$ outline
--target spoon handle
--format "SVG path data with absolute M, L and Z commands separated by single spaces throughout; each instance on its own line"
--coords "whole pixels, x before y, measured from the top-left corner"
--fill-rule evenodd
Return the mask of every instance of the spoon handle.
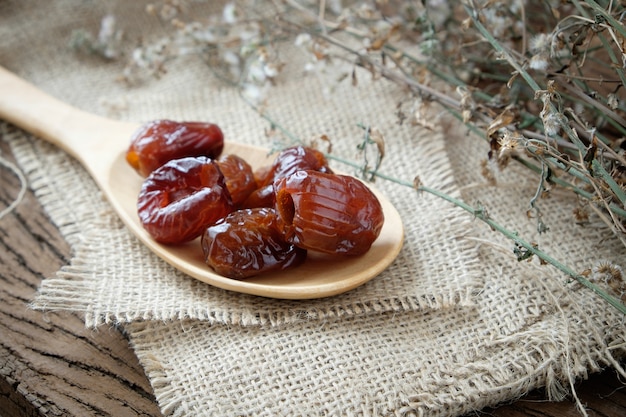
M 137 125 L 105 118 L 81 110 L 60 101 L 0 66 L 0 118 L 5 120 L 59 147 L 80 161 L 97 180 L 105 174 L 111 163 L 125 148 L 129 144 L 130 136 Z

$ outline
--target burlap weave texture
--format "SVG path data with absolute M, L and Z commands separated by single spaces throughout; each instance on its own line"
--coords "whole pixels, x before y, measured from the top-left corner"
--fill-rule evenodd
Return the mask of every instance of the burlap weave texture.
M 271 300 L 225 292 L 191 280 L 155 258 L 128 233 L 98 194 L 94 186 L 81 180 L 82 190 L 66 196 L 68 187 L 85 175 L 81 167 L 46 144 L 14 133 L 14 148 L 17 156 L 33 177 L 50 178 L 41 182 L 38 192 L 53 207 L 63 200 L 71 210 L 50 210 L 51 215 L 67 235 L 80 234 L 72 264 L 62 270 L 57 277 L 45 280 L 34 306 L 51 309 L 60 308 L 85 312 L 87 324 L 93 326 L 106 322 L 120 323 L 136 319 L 164 319 L 187 317 L 227 323 L 249 324 L 290 322 L 302 318 L 446 307 L 470 303 L 470 294 L 478 288 L 472 265 L 475 261 L 471 244 L 454 238 L 463 233 L 469 221 L 444 202 L 433 197 L 420 195 L 390 181 L 375 184 L 389 197 L 405 219 L 406 245 L 396 262 L 376 280 L 341 297 L 304 303 Z M 183 120 L 211 120 L 221 125 L 228 140 L 272 147 L 274 143 L 265 134 L 270 125 L 243 100 L 235 89 L 225 87 L 200 60 L 187 59 L 172 70 L 175 74 L 141 88 L 128 89 L 114 81 L 121 72 L 121 66 L 78 56 L 66 47 L 68 31 L 73 28 L 98 27 L 103 10 L 78 21 L 72 14 L 49 20 L 51 27 L 38 27 L 35 33 L 7 33 L 8 38 L 39 39 L 64 27 L 66 37 L 59 35 L 53 58 L 43 49 L 43 56 L 23 63 L 6 50 L 3 60 L 9 68 L 26 76 L 32 71 L 31 81 L 58 97 L 86 110 L 110 115 L 110 109 L 101 103 L 125 103 L 115 116 L 129 120 L 144 121 L 160 118 Z M 357 123 L 374 124 L 395 140 L 389 142 L 385 173 L 410 182 L 415 175 L 450 193 L 456 193 L 441 133 L 428 133 L 396 124 L 393 114 L 399 91 L 390 83 L 363 79 L 359 88 L 352 87 L 349 82 L 338 84 L 332 94 L 325 92 L 324 80 L 313 77 L 300 84 L 301 77 L 287 78 L 271 91 L 267 108 L 281 125 L 306 141 L 313 135 L 328 134 L 333 142 L 333 154 L 354 162 L 363 133 Z M 55 72 L 56 65 L 76 69 L 50 79 L 47 74 Z M 298 75 L 303 63 L 287 64 L 292 74 Z M 44 72 L 36 72 L 45 57 L 52 59 Z M 337 166 L 345 171 L 353 168 Z
M 133 346 L 155 386 L 162 409 L 168 415 L 335 415 L 458 416 L 522 396 L 534 388 L 545 387 L 547 399 L 563 399 L 575 380 L 610 365 L 621 369 L 618 359 L 623 356 L 625 334 L 623 317 L 586 290 L 539 262 L 518 262 L 511 256 L 511 243 L 485 226 L 475 225 L 464 237 L 476 243 L 483 269 L 483 287 L 474 305 L 462 308 L 335 319 L 294 323 L 288 326 L 235 328 L 196 321 L 183 321 L 178 324 L 136 321 L 126 326 Z M 534 178 L 517 166 L 499 175 L 500 186 L 491 186 L 473 173 L 489 147 L 455 128 L 449 139 L 450 160 L 457 161 L 465 198 L 477 198 L 498 217 L 517 226 L 521 234 L 533 235 L 535 223 L 511 211 L 503 196 L 515 207 L 522 207 L 533 191 Z M 547 239 L 540 241 L 561 258 L 580 266 L 598 259 L 615 262 L 623 258 L 623 250 L 597 228 L 571 228 L 563 211 L 576 199 L 558 194 L 544 203 L 545 220 L 553 229 L 562 228 L 552 243 Z M 193 367 L 192 360 L 198 357 L 205 358 L 193 372 L 180 372 Z
M 534 387 L 547 386 L 549 396 L 559 398 L 573 379 L 583 377 L 623 355 L 625 335 L 622 318 L 590 293 L 570 283 L 554 269 L 532 262 L 517 263 L 511 254 L 511 243 L 445 201 L 381 179 L 375 185 L 398 207 L 405 225 L 406 244 L 396 262 L 375 280 L 350 293 L 329 299 L 303 302 L 270 300 L 222 291 L 182 276 L 154 257 L 124 229 L 83 169 L 64 153 L 12 127 L 2 125 L 2 139 L 8 140 L 43 205 L 74 249 L 72 263 L 44 281 L 34 305 L 42 309 L 84 312 L 86 325 L 122 324 L 151 382 L 163 413 L 175 416 L 220 415 L 398 415 L 453 416 L 518 397 Z M 561 193 L 541 202 L 551 234 L 539 236 L 523 212 L 535 185 L 529 174 L 515 167 L 501 175 L 497 186 L 487 186 L 478 168 L 487 145 L 454 125 L 443 124 L 438 132 L 398 124 L 393 112 L 402 91 L 389 82 L 360 76 L 358 88 L 341 82 L 328 94 L 326 80 L 299 76 L 297 68 L 273 88 L 267 108 L 271 117 L 303 139 L 325 132 L 333 141 L 333 154 L 358 162 L 356 147 L 363 133 L 356 123 L 373 124 L 387 136 L 387 154 L 381 172 L 410 183 L 416 175 L 426 184 L 472 203 L 480 201 L 494 217 L 580 270 L 601 259 L 616 261 L 624 259 L 625 252 L 611 239 L 604 239 L 598 228 L 573 226 L 568 216 L 573 201 Z M 115 81 L 121 65 L 75 54 L 66 47 L 72 28 L 96 29 L 105 12 L 113 12 L 130 37 L 159 28 L 143 11 L 143 2 L 92 3 L 4 1 L 0 5 L 0 64 L 67 102 L 88 111 L 127 120 L 143 121 L 161 117 L 176 119 L 210 119 L 221 124 L 228 139 L 271 147 L 267 123 L 231 89 L 219 84 L 201 61 L 190 59 L 174 65 L 164 79 L 130 90 Z

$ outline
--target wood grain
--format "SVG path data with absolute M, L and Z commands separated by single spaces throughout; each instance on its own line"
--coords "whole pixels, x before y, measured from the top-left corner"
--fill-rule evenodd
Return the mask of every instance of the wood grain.
M 160 416 L 150 385 L 125 337 L 116 329 L 88 330 L 77 313 L 43 313 L 29 309 L 28 305 L 42 279 L 53 275 L 58 268 L 69 261 L 70 248 L 50 221 L 34 196 L 28 191 L 23 202 L 10 214 L 0 220 L 0 340 L 0 416 Z M 19 181 L 9 170 L 3 168 L 0 172 L 0 209 L 5 207 L 18 195 Z M 2 142 L 0 155 L 10 155 L 8 147 Z
M 119 329 L 105 328 L 95 331 L 86 329 L 80 316 L 72 313 L 43 313 L 29 309 L 28 305 L 43 278 L 52 276 L 61 266 L 69 262 L 70 248 L 50 221 L 34 195 L 29 190 L 24 200 L 15 210 L 0 220 L 0 416 L 161 416 L 150 385 L 127 340 Z M 626 416 L 626 387 L 612 370 L 607 370 L 578 385 L 578 395 L 592 417 L 601 416 L 611 417 Z M 526 417 L 531 416 L 554 417 L 581 416 L 572 401 L 546 402 L 542 391 L 538 390 L 510 404 L 473 413 L 467 416 Z M 19 181 L 9 170 L 0 167 L 0 211 L 18 195 Z M 0 138 L 0 155 L 12 159 L 9 148 Z

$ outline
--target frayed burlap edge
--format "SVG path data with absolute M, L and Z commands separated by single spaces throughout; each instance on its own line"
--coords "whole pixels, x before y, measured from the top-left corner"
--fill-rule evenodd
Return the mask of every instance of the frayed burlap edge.
M 43 280 L 38 296 L 31 302 L 31 308 L 44 311 L 61 310 L 84 313 L 86 326 L 95 327 L 105 324 L 117 325 L 135 320 L 165 320 L 196 319 L 216 323 L 224 323 L 240 325 L 279 325 L 299 322 L 312 319 L 321 320 L 358 315 L 367 315 L 390 311 L 398 313 L 419 310 L 443 309 L 470 306 L 474 294 L 479 291 L 482 283 L 477 273 L 475 250 L 468 242 L 463 250 L 456 254 L 456 261 L 467 266 L 464 279 L 470 284 L 450 292 L 414 295 L 360 299 L 358 295 L 340 300 L 330 300 L 308 303 L 281 301 L 279 306 L 272 300 L 222 291 L 218 296 L 224 300 L 225 310 L 210 309 L 201 301 L 182 310 L 168 311 L 159 310 L 158 306 L 150 310 L 138 309 L 132 303 L 126 308 L 112 310 L 93 304 L 90 297 L 77 297 L 76 294 L 87 294 L 96 292 L 102 271 L 94 271 L 90 260 L 95 253 L 89 242 L 99 242 L 104 238 L 97 233 L 108 228 L 85 230 L 84 220 L 77 218 L 75 211 L 69 210 L 64 200 L 58 197 L 64 191 L 54 189 L 54 182 L 48 181 L 40 160 L 34 155 L 36 151 L 32 144 L 36 139 L 12 127 L 4 129 L 17 158 L 30 179 L 31 186 L 50 216 L 71 245 L 73 250 L 71 264 L 64 267 L 53 277 Z M 469 222 L 460 211 L 450 211 L 455 218 L 448 218 L 446 223 L 451 226 L 450 239 L 456 239 L 464 234 Z M 96 204 L 101 207 L 93 213 L 91 221 L 96 223 L 107 217 L 116 218 L 106 203 L 102 201 Z M 229 309 L 228 303 L 240 304 L 242 299 L 252 304 L 254 308 L 238 311 Z M 73 181 L 76 175 L 74 171 L 83 169 L 75 161 L 71 160 L 76 167 L 65 172 L 65 181 Z M 162 268 L 169 274 L 178 274 L 175 270 L 162 262 Z M 441 184 L 448 184 L 451 180 L 441 173 Z M 423 149 L 428 154 L 437 150 Z M 113 225 L 111 230 L 123 227 Z M 137 242 L 138 250 L 142 250 L 141 244 Z M 97 195 L 89 198 L 102 198 Z

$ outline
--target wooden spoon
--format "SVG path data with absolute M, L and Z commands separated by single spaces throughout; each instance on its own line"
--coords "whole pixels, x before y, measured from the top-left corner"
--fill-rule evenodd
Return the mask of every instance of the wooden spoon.
M 377 191 L 373 190 L 382 203 L 385 216 L 385 222 L 381 234 L 364 256 L 345 258 L 334 258 L 318 255 L 309 256 L 305 263 L 295 269 L 266 274 L 244 280 L 234 280 L 215 274 L 204 262 L 202 252 L 198 241 L 179 246 L 168 246 L 157 243 L 148 235 L 139 222 L 136 209 L 137 196 L 143 180 L 125 161 L 125 153 L 130 143 L 131 134 L 138 128 L 138 124 L 107 119 L 72 107 L 48 95 L 0 66 L 0 118 L 5 120 L 61 148 L 79 161 L 91 175 L 127 227 L 152 251 L 172 266 L 194 278 L 214 286 L 233 291 L 267 297 L 290 299 L 310 299 L 330 296 L 346 292 L 374 278 L 396 258 L 403 244 L 403 228 L 399 214 L 389 201 Z M 226 141 L 224 152 L 236 154 L 244 158 L 255 168 L 267 165 L 273 160 L 266 149 Z

